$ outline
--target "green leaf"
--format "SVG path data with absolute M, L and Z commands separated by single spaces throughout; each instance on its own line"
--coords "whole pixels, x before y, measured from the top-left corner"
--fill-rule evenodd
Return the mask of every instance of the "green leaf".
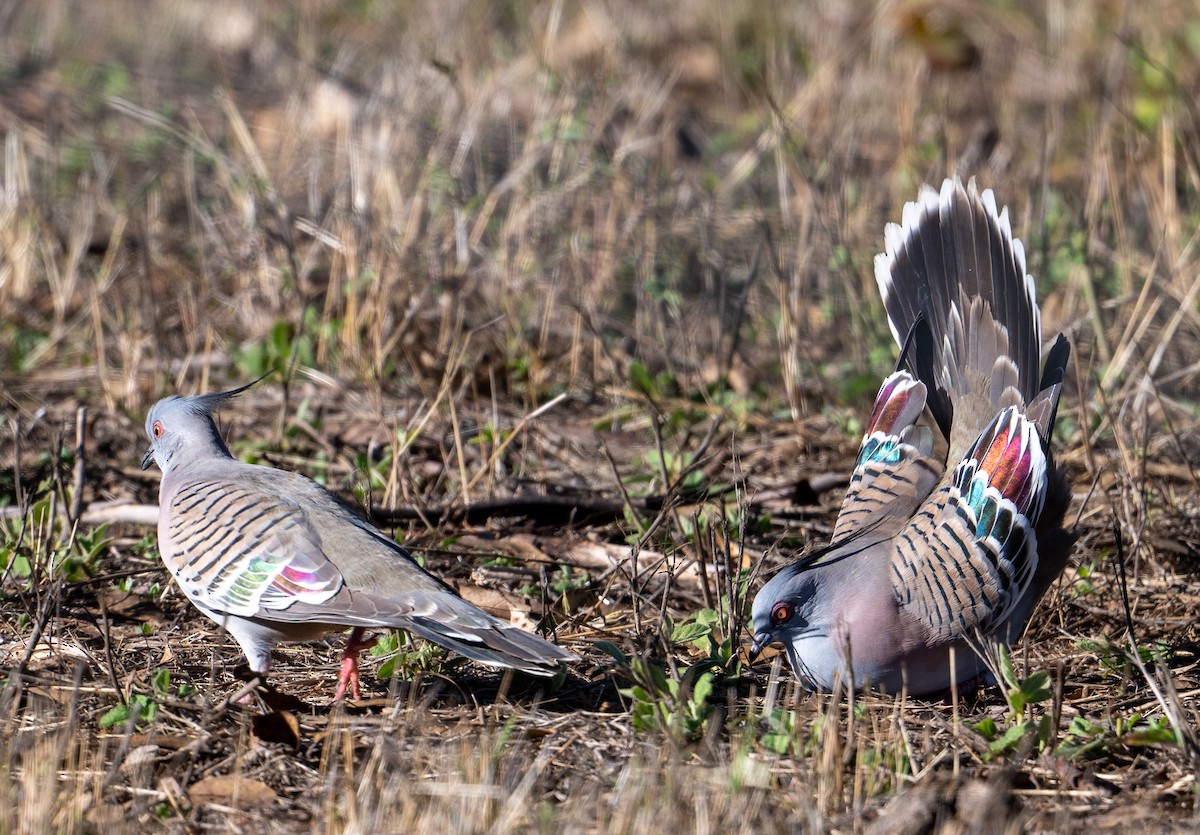
M 391 631 L 386 634 L 378 637 L 375 643 L 369 650 L 369 654 L 374 657 L 383 657 L 395 654 L 399 649 L 399 636 L 395 631 Z M 386 677 L 381 674 L 381 678 Z
M 169 670 L 165 668 L 161 668 L 154 672 L 152 679 L 152 686 L 158 692 L 165 694 L 170 692 L 171 675 Z
M 1045 713 L 1039 721 L 1037 727 L 1037 741 L 1039 751 L 1043 751 L 1050 747 L 1054 739 L 1054 728 L 1052 722 L 1052 717 L 1049 713 Z
M 648 397 L 652 398 L 656 396 L 655 384 L 650 374 L 644 365 L 637 361 L 632 361 L 629 367 L 629 376 L 630 382 L 633 388 Z
M 137 710 L 139 717 L 139 722 L 144 722 L 148 723 L 153 722 L 156 717 L 159 707 L 158 703 L 148 696 L 141 694 L 135 694 L 130 701 L 132 708 Z
M 986 717 L 979 722 L 971 726 L 974 731 L 978 733 L 986 740 L 990 742 L 995 740 L 999 731 L 995 721 L 990 717 Z
M 1026 705 L 1041 703 L 1051 698 L 1053 690 L 1049 673 L 1042 669 L 1031 674 L 1020 686 L 1020 692 Z
M 989 744 L 989 749 L 992 754 L 999 754 L 1004 753 L 1016 747 L 1027 731 L 1027 723 L 1023 722 L 1010 727 L 1003 735 Z
M 1135 730 L 1125 735 L 1120 739 L 1122 743 L 1129 746 L 1143 746 L 1157 744 L 1178 744 L 1178 740 L 1173 729 L 1168 726 L 1153 725 Z
M 761 744 L 771 752 L 781 756 L 787 753 L 790 749 L 792 742 L 792 738 L 790 734 L 781 732 L 768 732 L 761 737 Z
M 688 621 L 676 626 L 671 632 L 671 644 L 689 643 L 711 634 L 712 626 L 692 621 Z
M 1094 723 L 1082 716 L 1076 716 L 1072 718 L 1067 731 L 1067 736 L 1091 736 L 1103 734 L 1105 730 L 1103 726 Z
M 104 714 L 99 721 L 99 728 L 104 729 L 116 725 L 125 724 L 129 719 L 131 714 L 131 710 L 129 706 L 125 704 L 121 704 L 114 707 Z
M 595 648 L 609 655 L 620 664 L 627 664 L 629 660 L 627 656 L 613 643 L 605 641 L 599 641 L 594 644 Z
M 1012 663 L 1010 655 L 1006 647 L 1000 646 L 998 653 L 1002 677 L 1009 690 L 1016 690 L 1019 686 L 1019 681 L 1015 673 Z

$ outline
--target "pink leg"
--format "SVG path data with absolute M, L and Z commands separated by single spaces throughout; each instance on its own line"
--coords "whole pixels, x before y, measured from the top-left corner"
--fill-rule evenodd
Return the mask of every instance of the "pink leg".
M 363 628 L 355 627 L 352 632 L 345 649 L 339 675 L 337 688 L 335 692 L 334 701 L 342 700 L 348 688 L 353 700 L 361 700 L 361 693 L 358 670 L 357 659 L 358 653 L 375 645 L 377 639 L 362 640 Z

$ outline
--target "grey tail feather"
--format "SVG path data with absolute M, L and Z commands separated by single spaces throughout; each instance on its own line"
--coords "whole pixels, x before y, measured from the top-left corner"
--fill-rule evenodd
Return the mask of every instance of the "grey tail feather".
M 331 626 L 348 626 L 382 629 L 391 628 L 405 630 L 485 664 L 512 668 L 539 675 L 554 675 L 560 662 L 579 661 L 574 654 L 536 635 L 506 623 L 465 601 L 448 588 L 433 608 L 437 616 L 413 614 L 413 606 L 363 593 L 354 594 L 354 607 L 332 610 L 324 605 L 298 602 L 277 613 L 291 622 L 325 623 Z
M 953 419 L 953 405 L 945 390 L 938 385 L 934 366 L 936 353 L 932 332 L 923 303 L 903 343 L 896 366 L 896 371 L 907 366 L 916 378 L 926 384 L 927 392 L 927 406 L 944 437 L 949 438 Z
M 1038 393 L 1029 404 L 1026 413 L 1035 423 L 1044 441 L 1048 442 L 1055 423 L 1058 405 L 1070 352 L 1070 342 L 1061 333 L 1048 353 Z
M 472 660 L 489 665 L 510 668 L 537 675 L 548 676 L 558 672 L 560 663 L 579 660 L 575 655 L 531 633 L 499 623 L 469 630 L 458 629 L 451 635 L 438 622 L 422 617 L 414 617 L 397 626 L 452 650 Z

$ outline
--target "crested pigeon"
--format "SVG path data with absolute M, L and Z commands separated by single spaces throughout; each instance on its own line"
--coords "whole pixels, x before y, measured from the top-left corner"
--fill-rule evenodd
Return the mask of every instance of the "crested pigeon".
M 1060 333 L 1040 374 L 1041 317 L 1021 242 L 1013 237 L 1006 209 L 998 213 L 991 189 L 978 193 L 973 179 L 966 188 L 957 178 L 945 181 L 940 193 L 925 186 L 918 202 L 905 205 L 902 224 L 886 226 L 886 252 L 876 257 L 875 274 L 901 359 L 879 390 L 829 546 L 787 565 L 759 590 L 752 607 L 753 656 L 768 643 L 783 642 L 795 675 L 809 688 L 830 690 L 837 682 L 917 695 L 941 692 L 984 674 L 987 648 L 1019 639 L 1033 607 L 1064 568 L 1074 537 L 1061 526 L 1070 495 L 1065 478 L 1051 458 L 1049 443 L 1069 352 L 1069 342 Z
M 143 469 L 153 461 L 161 468 L 159 545 L 163 561 L 193 605 L 235 637 L 254 672 L 264 678 L 271 665 L 271 647 L 278 642 L 312 640 L 330 631 L 352 628 L 341 666 L 335 700 L 342 699 L 348 688 L 355 699 L 361 698 L 356 655 L 374 642 L 363 640 L 364 629 L 397 627 L 483 663 L 544 676 L 555 675 L 562 662 L 578 660 L 573 654 L 541 638 L 499 620 L 467 602 L 416 564 L 407 551 L 354 513 L 323 488 L 302 475 L 238 461 L 230 455 L 211 414 L 222 403 L 246 387 L 192 397 L 170 396 L 153 405 L 145 423 L 151 444 L 142 461 Z

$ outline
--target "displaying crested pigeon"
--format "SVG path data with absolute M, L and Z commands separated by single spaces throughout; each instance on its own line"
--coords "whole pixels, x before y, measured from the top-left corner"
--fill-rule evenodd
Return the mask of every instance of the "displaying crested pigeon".
M 839 676 L 846 685 L 922 694 L 943 692 L 984 672 L 983 648 L 1019 639 L 1033 607 L 1064 568 L 1074 538 L 1061 525 L 1071 493 L 1048 448 L 1070 348 L 1060 333 L 1040 374 L 1041 324 L 1033 278 L 1027 275 L 1023 245 L 1012 234 L 1006 210 L 998 212 L 992 191 L 977 192 L 973 179 L 965 189 L 957 178 L 945 182 L 940 193 L 924 186 L 918 202 L 905 205 L 902 226 L 887 225 L 885 253 L 876 257 L 875 273 L 893 335 L 901 349 L 896 371 L 883 380 L 829 546 L 788 565 L 763 586 L 752 605 L 753 654 L 772 641 L 783 642 L 796 677 L 811 688 L 832 689 Z
M 217 406 L 249 387 L 191 397 L 169 396 L 152 406 L 145 426 L 152 442 L 142 462 L 144 468 L 154 461 L 161 468 L 159 542 L 162 559 L 188 598 L 203 613 L 229 631 L 241 647 L 253 671 L 265 677 L 271 666 L 271 647 L 278 642 L 312 640 L 330 631 L 353 628 L 343 659 L 334 700 L 341 699 L 348 688 L 355 699 L 361 698 L 356 654 L 374 642 L 362 640 L 364 630 L 375 627 L 404 629 L 482 663 L 547 676 L 557 673 L 561 662 L 577 660 L 573 653 L 497 619 L 469 603 L 417 565 L 406 550 L 356 515 L 326 490 L 302 475 L 238 461 L 230 455 L 211 416 Z

